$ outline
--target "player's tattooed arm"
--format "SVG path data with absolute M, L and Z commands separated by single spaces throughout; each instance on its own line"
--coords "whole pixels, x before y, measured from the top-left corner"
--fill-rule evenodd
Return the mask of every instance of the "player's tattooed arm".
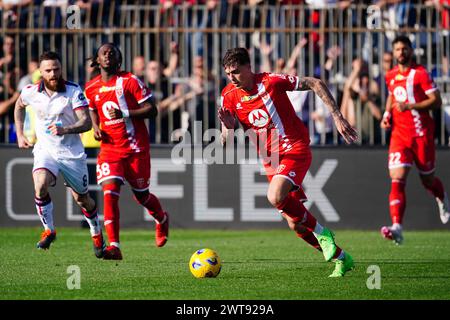
M 61 136 L 67 134 L 77 134 L 82 133 L 88 131 L 92 128 L 92 122 L 90 117 L 89 112 L 87 107 L 83 107 L 75 109 L 75 115 L 78 120 L 72 125 L 64 126 L 64 127 L 53 123 L 53 124 L 49 125 L 47 129 L 49 130 L 52 135 L 56 135 Z
M 322 80 L 316 78 L 310 77 L 304 77 L 300 78 L 299 85 L 299 91 L 311 90 L 321 98 L 321 99 L 328 108 L 333 115 L 339 115 L 340 111 L 334 98 L 327 87 Z
M 347 143 L 350 143 L 356 141 L 358 137 L 357 133 L 355 130 L 342 115 L 334 98 L 329 90 L 323 81 L 319 79 L 311 77 L 304 77 L 299 80 L 299 91 L 308 90 L 312 90 L 323 102 L 327 107 L 332 115 L 337 129 Z
M 14 115 L 16 131 L 17 140 L 19 148 L 29 148 L 33 146 L 33 145 L 25 136 L 23 131 L 26 111 L 26 106 L 23 102 L 21 97 L 20 95 L 15 104 Z

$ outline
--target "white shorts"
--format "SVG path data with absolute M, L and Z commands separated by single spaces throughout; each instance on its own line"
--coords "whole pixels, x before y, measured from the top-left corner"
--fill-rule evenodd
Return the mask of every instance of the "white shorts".
M 76 159 L 63 159 L 55 160 L 49 153 L 44 150 L 35 150 L 34 155 L 34 159 L 33 172 L 39 169 L 47 169 L 55 178 L 55 182 L 60 170 L 65 180 L 65 184 L 79 194 L 86 194 L 88 191 L 89 178 L 86 157 L 87 159 L 86 153 L 82 158 Z

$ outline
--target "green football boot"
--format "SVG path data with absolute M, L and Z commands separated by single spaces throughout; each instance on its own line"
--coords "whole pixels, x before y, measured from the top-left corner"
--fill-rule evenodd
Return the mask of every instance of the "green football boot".
M 322 249 L 323 254 L 326 261 L 330 261 L 333 257 L 336 251 L 336 245 L 334 241 L 334 235 L 332 231 L 324 227 L 321 235 L 316 236 L 320 246 Z
M 337 277 L 342 277 L 346 274 L 345 273 L 353 269 L 354 269 L 354 262 L 352 257 L 348 253 L 344 252 L 344 259 L 342 260 L 335 259 L 335 268 L 331 275 L 328 276 L 332 278 Z

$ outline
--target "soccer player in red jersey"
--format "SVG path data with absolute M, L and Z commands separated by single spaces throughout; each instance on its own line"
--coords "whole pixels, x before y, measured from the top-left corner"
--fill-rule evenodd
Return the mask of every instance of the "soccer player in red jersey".
M 169 218 L 167 213 L 162 209 L 159 199 L 153 194 L 149 192 L 150 170 L 150 154 L 149 135 L 144 119 L 157 116 L 157 109 L 150 90 L 132 73 L 120 70 L 122 59 L 122 55 L 119 49 L 112 43 L 107 43 L 99 47 L 92 61 L 92 66 L 100 68 L 100 74 L 86 84 L 86 95 L 89 101 L 90 115 L 92 119 L 95 138 L 101 141 L 101 145 L 97 163 L 97 181 L 102 187 L 104 195 L 104 224 L 110 243 L 105 252 L 104 259 L 121 260 L 122 256 L 120 249 L 119 234 L 119 201 L 120 189 L 125 180 L 130 184 L 136 201 L 146 208 L 148 212 L 156 221 L 155 240 L 158 247 L 164 246 L 168 238 Z
M 391 179 L 391 189 L 389 197 L 390 213 L 393 225 L 389 227 L 385 226 L 381 228 L 382 235 L 387 239 L 392 240 L 397 244 L 401 244 L 403 240 L 402 231 L 402 225 L 406 204 L 405 184 L 410 168 L 414 162 L 418 169 L 423 186 L 435 197 L 439 208 L 442 223 L 447 223 L 450 216 L 448 198 L 441 181 L 434 175 L 435 165 L 434 122 L 430 115 L 430 110 L 440 108 L 442 103 L 439 91 L 423 66 L 416 64 L 413 60 L 413 51 L 411 42 L 408 37 L 401 35 L 393 40 L 393 55 L 399 64 L 386 74 L 386 81 L 389 92 L 386 104 L 386 110 L 380 125 L 385 129 L 392 129 L 389 151 L 389 171 Z
M 269 182 L 267 197 L 270 203 L 279 210 L 282 215 L 287 221 L 289 226 L 298 236 L 317 249 L 323 252 L 326 261 L 334 260 L 336 264 L 334 272 L 329 277 L 340 277 L 353 268 L 354 264 L 352 257 L 335 244 L 333 233 L 328 229 L 320 225 L 302 203 L 306 198 L 301 188 L 302 183 L 311 163 L 310 141 L 308 131 L 300 119 L 296 116 L 295 111 L 285 91 L 304 90 L 313 90 L 331 110 L 337 129 L 348 144 L 357 139 L 357 133 L 342 116 L 336 103 L 328 89 L 322 81 L 315 78 L 263 73 L 256 74 L 252 72 L 248 51 L 244 48 L 234 48 L 227 51 L 222 63 L 225 72 L 230 82 L 222 91 L 222 104 L 219 110 L 219 117 L 222 123 L 222 142 L 226 142 L 230 137 L 237 118 L 245 130 L 250 130 L 255 133 L 259 142 L 256 146 L 262 156 L 262 148 L 267 155 L 277 154 L 278 161 L 264 163 Z

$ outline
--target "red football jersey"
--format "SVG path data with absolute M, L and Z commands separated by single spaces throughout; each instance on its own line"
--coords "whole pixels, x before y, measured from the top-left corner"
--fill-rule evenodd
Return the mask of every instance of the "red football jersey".
M 255 132 L 259 142 L 255 144 L 259 151 L 261 147 L 265 147 L 269 156 L 272 152 L 279 152 L 280 155 L 296 151 L 310 144 L 309 134 L 307 129 L 300 119 L 296 115 L 295 111 L 285 91 L 291 91 L 298 90 L 299 82 L 299 78 L 295 76 L 276 74 L 262 73 L 255 75 L 255 86 L 252 91 L 248 92 L 242 89 L 236 87 L 230 83 L 222 90 L 222 106 L 232 112 L 238 119 L 246 131 L 250 129 Z
M 401 73 L 397 65 L 386 74 L 386 83 L 393 102 L 415 103 L 423 101 L 428 98 L 426 95 L 438 89 L 424 67 L 421 65 L 412 65 L 406 72 Z M 417 110 L 407 110 L 400 112 L 394 107 L 392 111 L 392 135 L 402 137 L 412 137 L 423 136 L 434 133 L 434 122 L 428 110 L 419 111 Z
M 100 156 L 111 161 L 123 158 L 129 154 L 149 151 L 149 132 L 143 119 L 127 117 L 111 120 L 107 111 L 111 108 L 114 108 L 127 111 L 128 110 L 138 109 L 140 104 L 152 96 L 151 91 L 135 76 L 129 72 L 120 72 L 119 74 L 112 77 L 107 83 L 103 82 L 100 75 L 89 81 L 86 85 L 85 93 L 89 103 L 89 110 L 97 110 L 103 137 L 101 144 L 101 149 Z

